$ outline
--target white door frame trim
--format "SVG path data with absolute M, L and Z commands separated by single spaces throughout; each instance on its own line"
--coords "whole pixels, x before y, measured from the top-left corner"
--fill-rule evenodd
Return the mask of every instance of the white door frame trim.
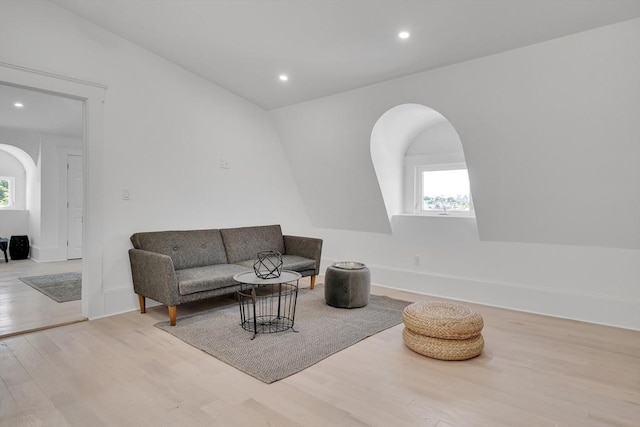
M 103 281 L 103 265 L 102 261 L 103 247 L 102 229 L 103 225 L 102 194 L 103 172 L 102 159 L 104 131 L 103 126 L 103 105 L 107 88 L 105 85 L 67 76 L 8 63 L 0 62 L 0 83 L 38 90 L 83 101 L 84 140 L 84 195 L 94 194 L 95 197 L 84 197 L 84 218 L 83 241 L 84 252 L 82 267 L 82 298 L 81 305 L 82 315 L 90 319 L 104 316 L 105 312 Z

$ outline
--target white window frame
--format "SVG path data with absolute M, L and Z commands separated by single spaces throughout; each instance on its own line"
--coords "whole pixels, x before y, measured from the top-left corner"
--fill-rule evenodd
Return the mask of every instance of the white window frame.
M 0 180 L 5 180 L 9 182 L 9 204 L 6 206 L 0 206 L 0 209 L 13 209 L 15 205 L 15 177 L 4 176 L 0 176 Z
M 469 189 L 469 211 L 454 211 L 434 210 L 423 210 L 423 172 L 457 170 L 468 170 L 466 163 L 450 163 L 448 164 L 420 165 L 414 167 L 415 174 L 414 175 L 414 214 L 418 215 L 431 216 L 465 217 L 475 217 L 475 213 L 471 191 Z

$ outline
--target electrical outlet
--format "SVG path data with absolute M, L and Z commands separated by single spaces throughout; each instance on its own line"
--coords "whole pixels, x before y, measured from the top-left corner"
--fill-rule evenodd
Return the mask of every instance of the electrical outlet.
M 414 258 L 414 262 L 415 266 L 420 266 L 421 264 L 421 262 L 420 255 L 418 255 L 416 254 Z

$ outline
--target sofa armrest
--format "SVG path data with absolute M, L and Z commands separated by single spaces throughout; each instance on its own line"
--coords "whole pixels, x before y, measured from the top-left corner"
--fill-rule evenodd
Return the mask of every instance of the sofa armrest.
M 176 276 L 172 260 L 169 256 L 153 252 L 137 249 L 130 249 L 129 251 L 134 291 L 136 294 L 153 299 L 168 306 L 174 306 L 180 304 L 180 298 Z
M 322 248 L 323 243 L 322 239 L 313 238 L 296 236 L 284 235 L 285 254 L 290 255 L 295 255 L 316 260 L 315 276 L 319 274 Z

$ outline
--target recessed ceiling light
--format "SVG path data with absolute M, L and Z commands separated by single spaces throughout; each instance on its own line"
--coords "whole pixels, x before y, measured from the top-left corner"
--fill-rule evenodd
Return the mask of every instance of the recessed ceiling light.
M 13 107 L 19 108 L 23 108 L 24 106 L 25 105 L 19 102 L 15 102 L 13 105 L 15 106 Z
M 410 33 L 407 31 L 401 31 L 400 33 L 399 31 L 398 37 L 401 39 L 408 39 L 410 37 Z
M 282 74 L 279 76 L 279 80 L 282 81 L 288 81 L 288 76 L 286 74 Z

